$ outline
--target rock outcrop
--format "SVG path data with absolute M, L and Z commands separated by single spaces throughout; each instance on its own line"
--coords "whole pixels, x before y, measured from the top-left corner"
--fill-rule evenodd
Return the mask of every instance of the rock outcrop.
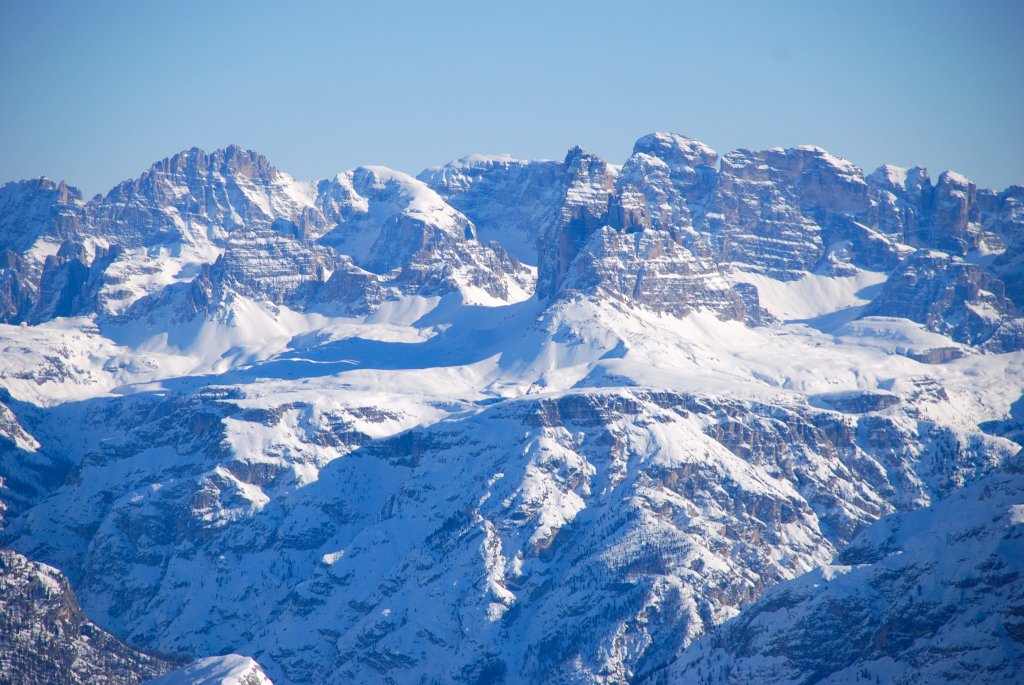
M 931 250 L 919 250 L 906 259 L 888 279 L 879 294 L 864 311 L 864 315 L 900 317 L 925 324 L 929 330 L 944 334 L 957 341 L 997 352 L 1016 350 L 1024 348 L 1024 321 L 1018 318 L 1015 304 L 1006 297 L 1003 282 L 976 265 L 944 253 Z
M 735 619 L 684 652 L 672 666 L 639 682 L 766 683 L 816 682 L 821 683 L 1009 683 L 1018 679 L 1020 659 L 1024 656 L 1024 559 L 1024 478 L 1019 467 L 987 476 L 930 509 L 890 516 L 863 531 L 833 564 L 773 588 Z
M 52 567 L 30 561 L 12 550 L 0 549 L 0 682 L 24 685 L 91 685 L 97 683 L 116 685 L 138 685 L 171 670 L 178 664 L 174 661 L 149 655 L 129 647 L 93 623 L 84 615 L 66 578 Z

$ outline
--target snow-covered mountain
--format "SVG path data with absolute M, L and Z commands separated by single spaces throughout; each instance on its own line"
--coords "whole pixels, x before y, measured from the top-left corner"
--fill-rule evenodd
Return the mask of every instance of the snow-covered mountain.
M 175 668 L 176 662 L 140 652 L 121 642 L 88 619 L 80 608 L 66 578 L 52 567 L 27 560 L 24 556 L 10 550 L 0 550 L 0 682 L 24 685 L 90 685 L 94 683 L 107 683 L 111 685 L 138 685 Z
M 1024 470 L 1019 462 L 1006 472 L 988 474 L 932 507 L 890 516 L 865 529 L 839 556 L 836 562 L 770 589 L 737 618 L 724 624 L 713 636 L 695 644 L 665 671 L 651 678 L 648 682 L 759 683 L 819 682 L 824 683 L 1017 683 L 1022 672 L 1021 645 L 1024 641 L 1024 509 Z
M 870 175 L 816 147 L 719 153 L 683 135 L 650 134 L 621 166 L 574 147 L 561 162 L 474 155 L 412 176 L 379 167 L 361 167 L 322 181 L 298 182 L 250 150 L 184 151 L 93 200 L 44 179 L 1 187 L 0 394 L 0 543 L 65 572 L 90 618 L 133 646 L 196 661 L 170 681 L 310 683 L 533 682 L 614 683 L 711 675 L 709 659 L 740 683 L 781 640 L 818 640 L 772 617 L 772 640 L 740 635 L 777 593 L 796 592 L 793 611 L 814 615 L 832 590 L 808 580 L 850 561 L 877 522 L 971 508 L 979 546 L 1001 535 L 993 498 L 973 497 L 981 483 L 1005 483 L 1024 436 L 1024 329 L 1021 261 L 1024 190 L 988 191 L 955 174 L 885 166 Z M 939 649 L 989 605 L 979 590 L 929 599 L 948 620 L 914 633 L 915 651 L 892 652 L 893 669 L 873 670 L 864 651 L 838 667 L 913 675 L 920 650 Z M 872 573 L 911 573 L 878 555 L 847 577 L 875 589 Z M 863 631 L 873 630 L 890 595 L 863 589 Z M 1016 660 L 1022 647 L 988 632 L 969 639 Z M 797 657 L 771 676 L 784 682 L 811 674 Z M 1002 485 L 1007 505 L 1020 491 Z

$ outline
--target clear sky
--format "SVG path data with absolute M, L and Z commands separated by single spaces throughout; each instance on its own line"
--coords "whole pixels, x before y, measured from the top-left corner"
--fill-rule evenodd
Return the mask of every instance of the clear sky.
M 665 129 L 701 139 L 720 151 L 815 143 L 870 170 L 883 162 L 957 170 L 996 189 L 1024 179 L 1024 0 L 747 2 L 377 2 L 136 1 L 122 2 L 0 0 L 0 181 L 42 175 L 65 179 L 92 195 L 141 172 L 154 161 L 194 145 L 210 149 L 234 143 L 260 151 L 277 166 L 300 178 L 322 178 L 359 164 L 382 164 L 412 173 L 466 154 L 507 152 L 525 158 L 560 158 L 577 143 L 616 163 L 626 159 L 637 136 Z

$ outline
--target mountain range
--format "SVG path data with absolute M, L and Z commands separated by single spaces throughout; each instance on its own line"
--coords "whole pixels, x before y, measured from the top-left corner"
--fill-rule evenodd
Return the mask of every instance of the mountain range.
M 989 191 L 956 173 L 884 166 L 869 174 L 815 146 L 720 154 L 695 139 L 658 132 L 641 138 L 621 166 L 575 146 L 558 162 L 474 155 L 411 176 L 383 167 L 360 167 L 321 181 L 298 181 L 255 152 L 235 148 L 182 151 L 91 200 L 69 185 L 42 178 L 0 186 L 0 547 L 0 682 L 207 684 L 404 683 L 1015 683 L 1024 664 L 1024 185 Z

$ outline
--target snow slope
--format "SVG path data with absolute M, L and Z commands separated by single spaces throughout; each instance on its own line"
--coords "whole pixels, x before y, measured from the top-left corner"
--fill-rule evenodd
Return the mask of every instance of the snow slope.
M 228 655 L 219 657 L 210 657 L 198 660 L 190 665 L 148 682 L 152 685 L 273 685 L 272 681 L 265 675 L 257 663 L 250 658 L 237 655 Z

